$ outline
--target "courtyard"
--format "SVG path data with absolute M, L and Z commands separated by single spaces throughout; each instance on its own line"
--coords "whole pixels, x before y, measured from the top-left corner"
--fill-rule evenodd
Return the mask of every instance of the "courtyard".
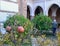
M 60 46 L 59 42 L 60 43 L 60 28 L 59 28 L 56 30 L 56 34 L 55 35 L 53 35 L 53 31 L 51 29 L 52 28 L 52 24 L 51 23 L 52 23 L 52 21 L 50 17 L 46 16 L 43 15 L 43 14 L 38 14 L 38 16 L 35 17 L 33 20 L 30 21 L 29 19 L 25 18 L 24 16 L 19 16 L 19 14 L 14 15 L 12 17 L 10 17 L 6 20 L 6 22 L 4 22 L 4 28 L 3 27 L 0 27 L 0 46 Z M 37 20 L 40 20 L 40 21 L 37 21 Z M 0 26 L 2 26 L 2 24 Z M 37 22 L 38 22 L 38 23 Z M 44 22 L 44 23 L 43 23 Z M 5 30 L 4 30 L 5 29 Z
M 60 1 L 58 0 L 0 0 L 0 46 L 60 46 Z M 56 28 L 56 32 L 53 33 L 53 25 L 55 27 L 54 31 Z M 53 23 L 54 19 L 55 21 L 56 22 Z M 56 24 L 55 26 L 54 24 Z

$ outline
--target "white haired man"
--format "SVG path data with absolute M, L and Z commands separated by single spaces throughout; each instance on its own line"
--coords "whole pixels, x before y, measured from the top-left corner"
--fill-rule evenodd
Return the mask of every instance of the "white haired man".
M 52 27 L 53 35 L 57 34 L 56 33 L 56 30 L 58 26 L 58 25 L 55 19 L 54 19 L 52 23 Z

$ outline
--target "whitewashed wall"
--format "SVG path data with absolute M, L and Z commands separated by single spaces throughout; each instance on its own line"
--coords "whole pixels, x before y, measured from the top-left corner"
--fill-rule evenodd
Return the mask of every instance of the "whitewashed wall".
M 16 3 L 4 1 L 0 1 L 0 10 L 10 11 L 17 12 L 18 12 L 18 4 Z
M 0 12 L 0 22 L 2 22 L 6 21 L 7 17 L 15 14 L 16 13 L 10 13 L 4 12 Z
M 17 0 L 11 0 L 9 1 L 17 2 Z
M 0 22 L 3 22 L 6 21 L 8 15 L 9 16 L 9 15 L 12 15 L 15 14 L 14 12 L 16 12 L 17 13 L 18 12 L 18 4 L 16 3 L 5 1 L 2 0 L 0 1 Z M 1 12 L 1 9 L 2 11 L 7 11 L 7 12 Z M 11 1 L 17 1 L 17 0 L 11 0 Z M 9 13 L 8 11 L 10 11 Z M 10 12 L 12 12 L 10 13 Z M 12 13 L 13 12 L 13 13 Z

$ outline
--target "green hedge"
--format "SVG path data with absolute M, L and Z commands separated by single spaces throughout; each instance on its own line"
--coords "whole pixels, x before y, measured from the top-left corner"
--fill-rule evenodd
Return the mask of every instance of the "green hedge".
M 48 30 L 52 28 L 52 23 L 51 25 L 52 21 L 51 18 L 47 16 L 42 14 L 40 14 L 36 15 L 36 16 L 32 21 L 34 24 L 34 28 L 35 26 L 38 30 L 42 31 L 40 30 Z

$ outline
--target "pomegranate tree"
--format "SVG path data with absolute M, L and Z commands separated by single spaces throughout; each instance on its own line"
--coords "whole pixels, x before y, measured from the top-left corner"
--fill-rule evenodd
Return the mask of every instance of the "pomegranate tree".
M 28 19 L 21 15 L 16 14 L 16 15 L 13 16 L 8 18 L 4 24 L 4 28 L 6 28 L 6 31 L 10 31 L 9 35 L 10 34 L 11 34 L 8 39 L 10 38 L 12 42 L 16 43 L 14 42 L 17 41 L 18 42 L 20 38 L 22 42 L 22 39 L 26 37 L 29 33 L 31 30 L 32 32 L 33 26 L 32 21 L 31 23 Z M 6 39 L 6 41 L 7 41 L 7 40 Z M 9 42 L 8 41 L 8 43 L 9 43 Z M 19 43 L 20 43 L 20 42 L 19 41 Z

